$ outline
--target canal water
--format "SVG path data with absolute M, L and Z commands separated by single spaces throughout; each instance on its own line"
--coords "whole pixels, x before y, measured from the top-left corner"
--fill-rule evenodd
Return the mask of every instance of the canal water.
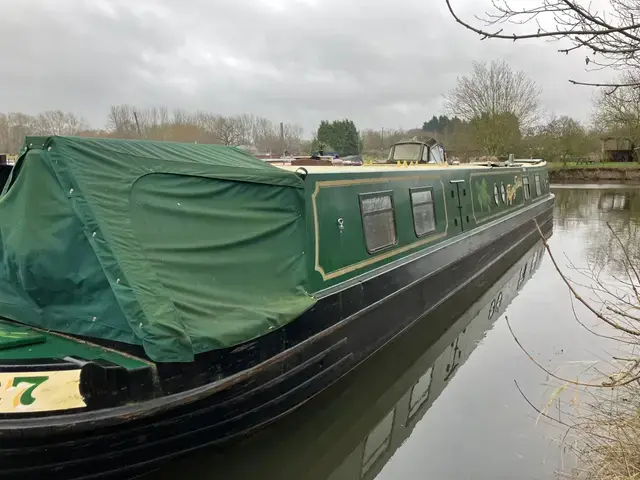
M 179 479 L 314 479 L 318 480 L 519 479 L 554 479 L 577 464 L 566 445 L 565 428 L 539 414 L 533 406 L 562 421 L 573 405 L 584 400 L 585 392 L 567 387 L 558 394 L 562 382 L 552 377 L 585 379 L 621 349 L 618 342 L 593 334 L 612 335 L 585 307 L 574 301 L 541 242 L 536 243 L 494 284 L 486 286 L 484 295 L 472 303 L 444 335 L 436 337 L 422 326 L 390 344 L 338 383 L 280 421 L 227 449 L 200 452 L 151 474 L 154 478 Z M 607 226 L 607 221 L 635 254 L 640 246 L 640 188 L 618 185 L 551 186 L 556 198 L 553 233 L 548 245 L 562 272 L 578 281 L 576 268 L 590 267 L 606 278 L 623 275 L 614 259 L 622 255 Z M 587 298 L 591 298 L 587 287 L 576 287 Z M 523 348 L 542 366 L 534 364 Z

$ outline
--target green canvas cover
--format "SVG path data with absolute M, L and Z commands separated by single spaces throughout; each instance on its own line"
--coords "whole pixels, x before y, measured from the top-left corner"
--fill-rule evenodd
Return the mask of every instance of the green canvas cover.
M 150 359 L 163 362 L 189 362 L 197 353 L 229 347 L 260 336 L 289 323 L 315 303 L 306 290 L 307 274 L 304 257 L 305 229 L 303 182 L 297 175 L 274 167 L 234 147 L 178 143 L 52 136 L 29 137 L 0 198 L 0 244 L 2 259 L 0 270 L 0 316 L 47 329 L 143 346 Z

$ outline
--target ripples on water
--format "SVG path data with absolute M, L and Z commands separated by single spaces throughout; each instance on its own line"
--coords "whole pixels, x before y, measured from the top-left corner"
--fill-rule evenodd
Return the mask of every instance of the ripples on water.
M 398 340 L 328 390 L 277 423 L 225 450 L 202 452 L 152 474 L 154 478 L 291 479 L 343 480 L 440 479 L 552 479 L 557 469 L 571 467 L 573 460 L 558 445 L 565 431 L 538 416 L 516 389 L 516 382 L 533 405 L 544 407 L 559 386 L 543 371 L 534 365 L 519 348 L 507 328 L 506 317 L 523 346 L 543 365 L 556 374 L 575 379 L 597 361 L 617 352 L 615 342 L 594 336 L 576 322 L 569 293 L 540 243 L 536 244 L 438 339 L 424 325 Z M 590 265 L 608 275 L 620 274 L 621 249 L 613 241 L 605 222 L 609 222 L 635 256 L 639 253 L 640 189 L 623 186 L 570 186 L 552 188 L 556 196 L 554 231 L 549 244 L 560 267 L 574 278 L 568 262 L 578 266 Z M 565 391 L 552 402 L 547 413 L 560 418 L 571 402 L 580 401 L 579 392 Z M 574 306 L 579 317 L 588 327 L 611 334 L 579 305 Z

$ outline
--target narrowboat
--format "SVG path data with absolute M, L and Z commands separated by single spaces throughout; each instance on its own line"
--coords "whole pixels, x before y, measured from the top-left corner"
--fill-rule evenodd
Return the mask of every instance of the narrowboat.
M 54 472 L 57 478 L 126 478 L 151 469 L 153 465 L 209 445 L 227 443 L 278 419 L 322 391 L 525 242 L 551 228 L 554 198 L 549 189 L 547 163 L 536 159 L 449 165 L 443 147 L 434 142 L 406 141 L 393 146 L 386 164 L 340 165 L 312 164 L 273 165 L 229 146 L 52 136 L 28 137 L 0 195 L 0 319 L 0 457 L 2 478 L 41 478 Z

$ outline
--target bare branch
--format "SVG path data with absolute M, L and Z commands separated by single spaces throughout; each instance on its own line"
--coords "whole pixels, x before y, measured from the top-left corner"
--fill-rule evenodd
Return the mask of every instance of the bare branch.
M 557 30 L 544 32 L 539 29 L 536 33 L 520 34 L 502 34 L 503 28 L 495 32 L 490 32 L 473 26 L 459 18 L 455 13 L 451 5 L 451 0 L 445 0 L 448 8 L 451 14 L 458 23 L 470 30 L 482 36 L 482 39 L 491 38 L 511 40 L 518 40 L 551 37 L 558 37 L 563 38 L 572 35 L 576 35 L 580 36 L 585 35 L 595 36 L 616 33 L 622 33 L 640 28 L 640 24 L 636 24 L 619 27 L 612 27 L 602 22 L 597 22 L 593 17 L 585 16 L 585 18 L 590 18 L 596 23 L 604 27 L 600 30 L 594 29 L 579 29 Z M 633 35 L 628 35 L 635 40 L 640 41 L 640 37 Z M 544 11 L 544 13 L 562 11 L 550 9 Z M 513 15 L 525 13 L 526 12 L 513 12 Z M 567 4 L 573 4 L 573 2 L 566 1 Z M 537 12 L 542 14 L 542 11 Z
M 559 274 L 575 298 L 580 301 L 583 305 L 601 320 L 614 328 L 634 336 L 640 336 L 640 331 L 634 329 L 630 329 L 614 322 L 597 311 L 577 293 L 575 289 L 561 271 L 557 264 L 546 239 L 543 234 L 536 220 L 534 219 L 535 223 L 544 245 L 556 270 Z
M 591 4 L 585 6 L 577 0 L 537 0 L 527 3 L 527 7 L 512 7 L 511 2 L 516 5 L 516 0 L 492 1 L 493 9 L 485 14 L 484 18 L 475 17 L 482 25 L 475 25 L 462 19 L 454 10 L 452 6 L 453 0 L 445 0 L 450 13 L 457 23 L 480 36 L 481 40 L 490 39 L 497 39 L 514 41 L 528 39 L 545 39 L 553 41 L 563 40 L 572 43 L 569 47 L 558 49 L 559 53 L 568 54 L 584 48 L 589 53 L 585 59 L 587 65 L 610 69 L 634 70 L 640 67 L 640 24 L 637 20 L 640 12 L 640 0 L 608 0 L 607 16 L 601 15 Z M 640 86 L 638 83 L 601 83 L 571 80 L 572 84 L 607 88 Z M 505 31 L 504 24 L 519 26 L 529 25 L 536 30 L 522 33 Z M 543 25 L 553 25 L 547 29 Z
M 630 83 L 596 83 L 575 81 L 570 79 L 569 82 L 575 85 L 589 86 L 600 87 L 610 87 L 615 89 L 609 92 L 610 94 L 614 93 L 618 88 L 625 87 L 633 87 L 635 88 L 640 87 L 640 83 L 636 82 Z

